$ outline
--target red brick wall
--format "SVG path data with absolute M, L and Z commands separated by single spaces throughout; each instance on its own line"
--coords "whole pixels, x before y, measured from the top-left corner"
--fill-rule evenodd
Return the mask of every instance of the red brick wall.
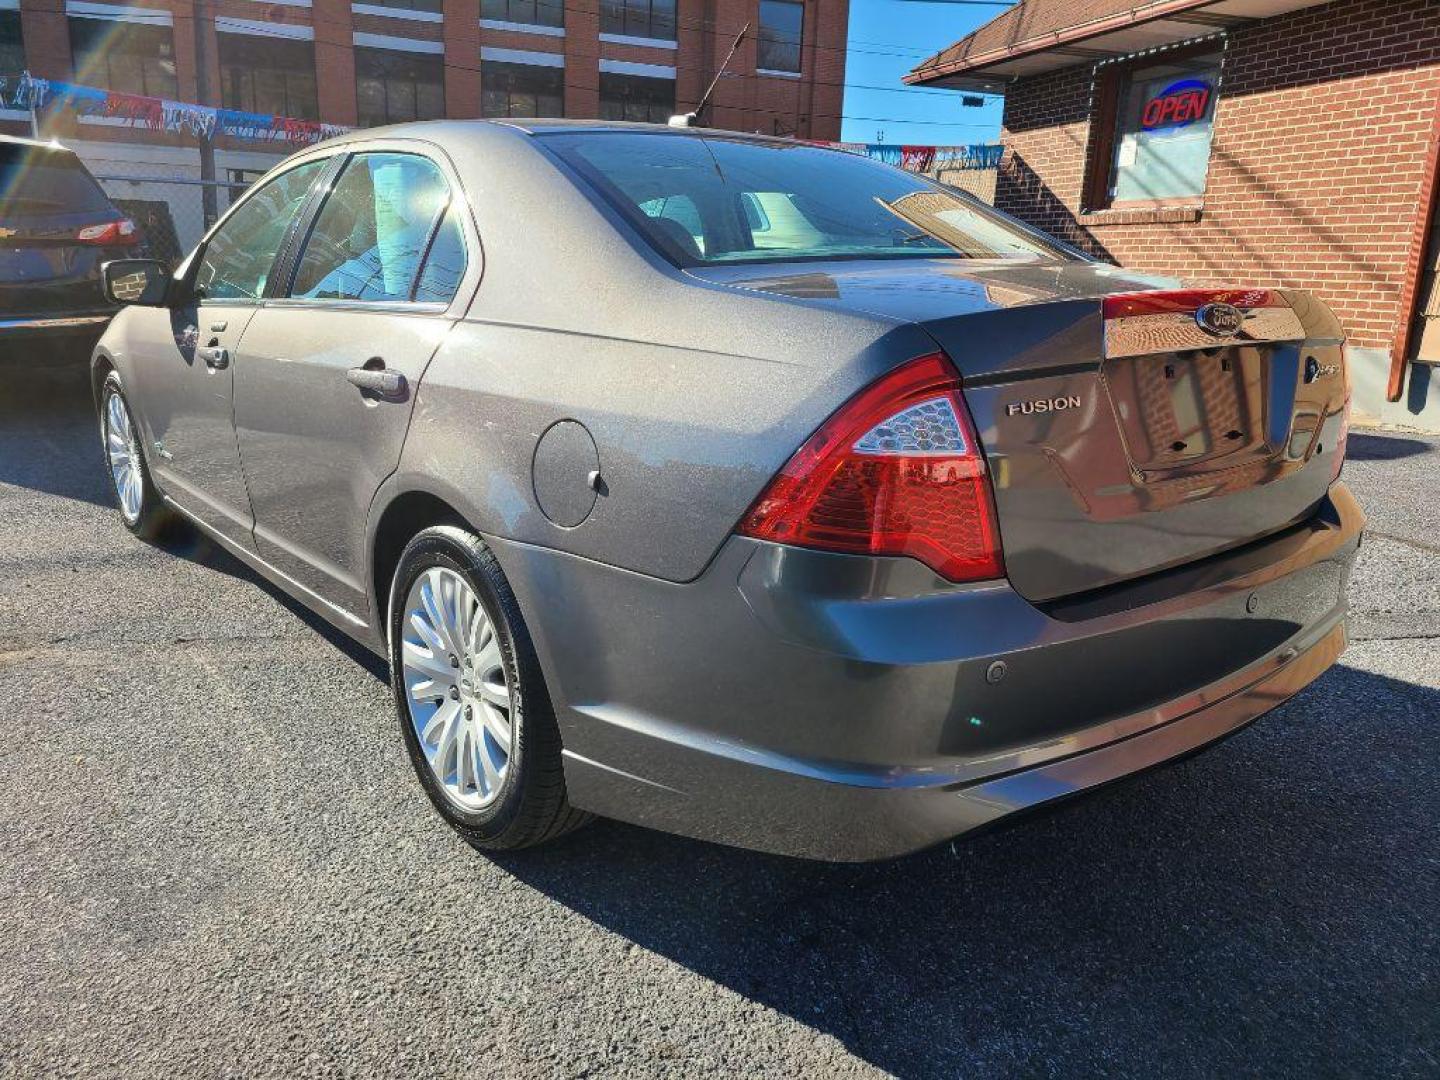
M 1440 89 L 1440 5 L 1433 0 L 1341 0 L 1232 31 L 1224 58 L 1207 187 L 1201 208 L 1163 213 L 1084 212 L 1081 191 L 1090 132 L 1091 66 L 1082 66 L 1019 82 L 1008 93 L 1002 139 L 1007 148 L 997 188 L 996 205 L 1086 249 L 1131 268 L 1178 276 L 1197 283 L 1239 283 L 1312 288 L 1337 311 L 1356 345 L 1388 347 L 1402 313 L 1401 294 Z

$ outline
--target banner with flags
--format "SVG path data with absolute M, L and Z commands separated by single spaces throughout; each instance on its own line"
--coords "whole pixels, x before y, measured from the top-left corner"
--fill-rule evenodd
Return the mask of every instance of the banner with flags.
M 204 106 L 38 78 L 26 73 L 16 76 L 0 76 L 0 108 L 42 111 L 62 110 L 78 117 L 110 117 L 135 128 L 198 137 L 226 136 L 243 140 L 277 142 L 299 147 L 347 132 L 346 127 L 301 119 Z

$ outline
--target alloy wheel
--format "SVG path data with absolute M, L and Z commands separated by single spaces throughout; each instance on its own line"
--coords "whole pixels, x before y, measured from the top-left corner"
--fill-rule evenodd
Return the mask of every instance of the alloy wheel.
M 513 731 L 510 684 L 494 625 L 471 585 L 461 574 L 447 567 L 431 567 L 420 573 L 408 591 L 402 625 L 401 662 L 408 713 L 424 757 L 446 797 L 459 808 L 471 813 L 488 806 L 499 794 L 510 768 Z
M 119 504 L 126 521 L 133 525 L 140 517 L 144 492 L 140 453 L 137 436 L 125 401 L 119 392 L 111 389 L 106 396 L 104 412 L 106 451 Z

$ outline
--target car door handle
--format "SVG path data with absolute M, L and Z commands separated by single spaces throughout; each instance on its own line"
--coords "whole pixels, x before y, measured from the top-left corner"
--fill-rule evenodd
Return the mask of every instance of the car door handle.
M 197 350 L 200 357 L 209 368 L 216 370 L 227 368 L 230 362 L 228 349 L 218 346 L 204 346 Z
M 351 384 L 385 398 L 392 399 L 401 399 L 406 395 L 407 383 L 404 374 L 389 369 L 364 367 L 348 369 L 345 376 Z

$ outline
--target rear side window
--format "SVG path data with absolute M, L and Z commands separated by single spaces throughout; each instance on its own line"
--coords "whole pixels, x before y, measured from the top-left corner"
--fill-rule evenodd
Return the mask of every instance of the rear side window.
M 112 210 L 111 203 L 77 157 L 70 153 L 12 144 L 0 145 L 0 218 L 9 218 L 27 214 L 102 212 Z
M 438 168 L 426 158 L 405 154 L 359 154 L 349 162 L 327 198 L 306 241 L 290 293 L 293 298 L 373 302 L 410 302 L 432 233 L 449 201 L 448 187 Z M 426 288 L 437 289 L 442 272 L 437 268 L 435 281 Z
M 197 270 L 196 289 L 203 300 L 256 299 L 263 296 L 280 246 L 288 229 L 318 176 L 330 163 L 327 158 L 291 169 L 259 188 L 220 227 L 207 244 Z
M 454 296 L 468 264 L 462 229 L 453 206 L 447 212 L 426 256 L 422 271 L 416 285 L 414 298 L 417 302 L 434 303 L 448 303 Z

